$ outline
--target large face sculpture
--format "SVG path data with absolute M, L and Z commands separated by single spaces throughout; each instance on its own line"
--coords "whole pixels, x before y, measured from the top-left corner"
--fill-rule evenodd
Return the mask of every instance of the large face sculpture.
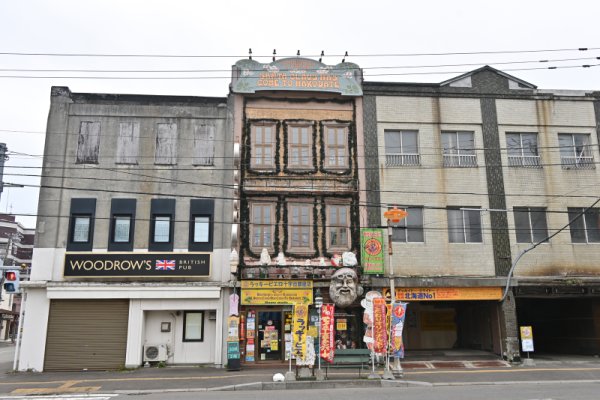
M 330 282 L 329 293 L 331 298 L 336 306 L 343 308 L 352 304 L 363 291 L 362 287 L 358 285 L 358 277 L 355 271 L 350 268 L 341 268 L 334 273 Z

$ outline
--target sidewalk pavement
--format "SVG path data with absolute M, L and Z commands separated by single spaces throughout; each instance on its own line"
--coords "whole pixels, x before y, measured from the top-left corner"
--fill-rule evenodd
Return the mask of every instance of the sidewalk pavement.
M 463 363 L 461 368 L 454 360 L 450 368 L 405 368 L 403 378 L 394 380 L 366 379 L 370 372 L 364 371 L 359 379 L 358 369 L 338 370 L 329 370 L 327 381 L 315 381 L 311 380 L 279 383 L 273 383 L 273 374 L 287 372 L 287 366 L 281 366 L 258 368 L 245 368 L 240 371 L 228 371 L 222 368 L 206 367 L 192 367 L 140 368 L 135 370 L 113 371 L 51 372 L 35 373 L 27 372 L 0 374 L 0 394 L 25 395 L 40 395 L 78 393 L 126 393 L 130 394 L 164 392 L 224 390 L 261 390 L 366 387 L 384 387 L 460 385 L 499 385 L 517 382 L 529 382 L 533 383 L 565 381 L 600 382 L 600 359 L 596 357 L 564 356 L 541 357 L 534 360 L 534 365 L 505 365 L 501 367 L 475 368 L 471 367 L 473 360 Z M 384 372 L 380 366 L 377 371 L 380 376 Z

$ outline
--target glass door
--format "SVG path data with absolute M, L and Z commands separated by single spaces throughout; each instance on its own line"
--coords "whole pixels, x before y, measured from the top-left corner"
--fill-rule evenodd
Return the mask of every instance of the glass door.
M 278 360 L 282 360 L 282 340 L 283 336 L 282 329 L 282 312 L 278 311 L 258 311 L 257 325 L 258 341 L 257 345 L 259 361 Z

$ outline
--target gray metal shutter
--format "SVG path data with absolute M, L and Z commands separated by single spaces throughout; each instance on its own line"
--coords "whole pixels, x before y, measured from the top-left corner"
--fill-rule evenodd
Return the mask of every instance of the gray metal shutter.
M 125 363 L 127 340 L 129 305 L 129 300 L 51 300 L 45 354 L 44 370 L 48 371 L 57 370 L 75 370 L 88 369 L 101 370 L 122 368 Z

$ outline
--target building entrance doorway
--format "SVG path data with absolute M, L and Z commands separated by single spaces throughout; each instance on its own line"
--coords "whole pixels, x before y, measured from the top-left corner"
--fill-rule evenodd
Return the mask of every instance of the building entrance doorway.
M 276 360 L 282 360 L 283 325 L 282 312 L 278 311 L 258 311 L 257 325 L 258 353 L 259 361 Z

